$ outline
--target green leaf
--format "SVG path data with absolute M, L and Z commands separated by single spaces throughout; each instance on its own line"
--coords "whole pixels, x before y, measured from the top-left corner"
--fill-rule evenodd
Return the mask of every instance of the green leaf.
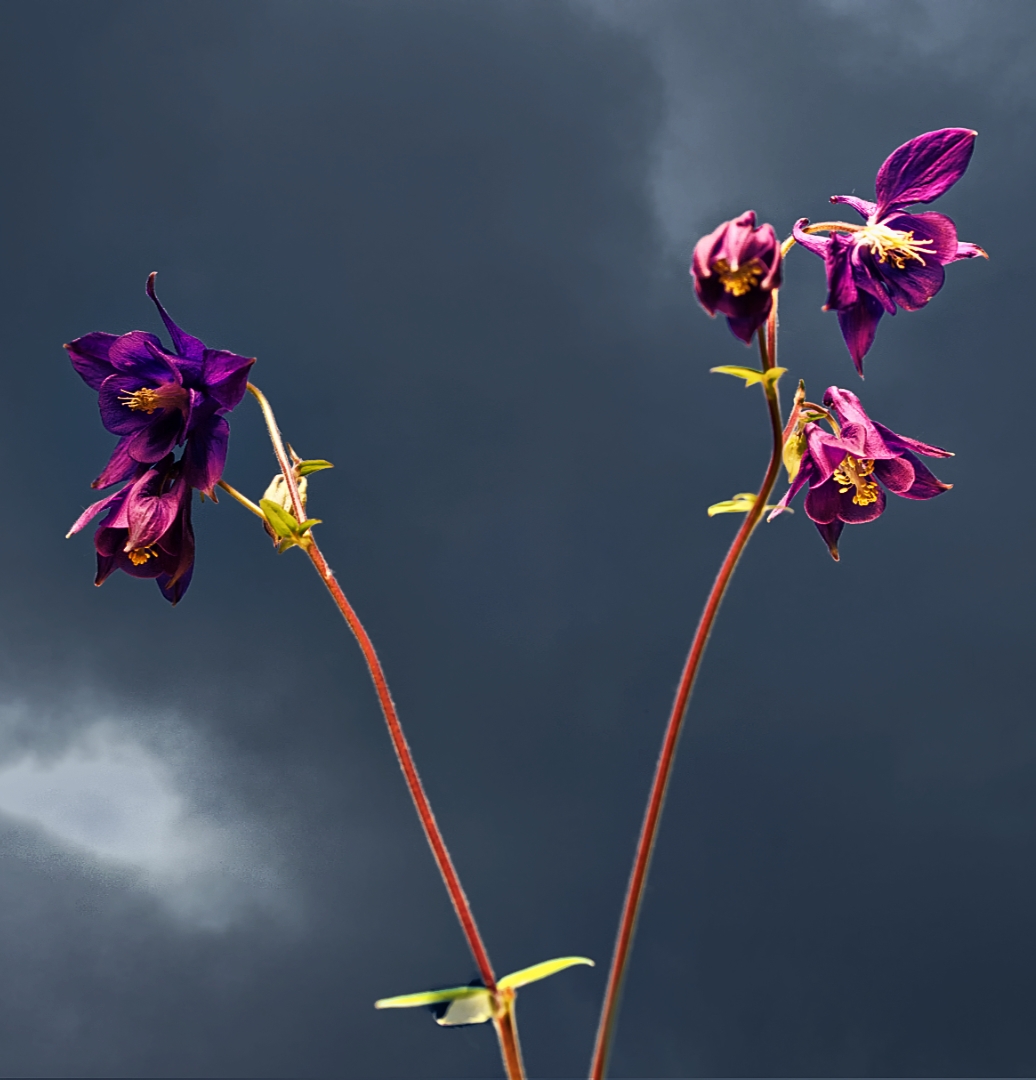
M 709 506 L 707 512 L 710 517 L 724 513 L 746 513 L 751 510 L 757 497 L 755 493 L 737 493 L 732 499 L 723 501 Z
M 509 974 L 499 979 L 497 984 L 500 989 L 514 989 L 548 977 L 556 973 L 575 965 L 583 965 L 594 966 L 594 962 L 590 959 L 578 956 L 570 956 L 549 960 Z
M 774 383 L 788 370 L 785 368 L 775 367 L 765 371 L 737 365 L 722 365 L 710 369 L 710 373 L 722 373 L 745 379 L 746 388 L 758 383 L 769 384 Z
M 264 498 L 260 500 L 260 507 L 263 511 L 270 525 L 278 535 L 284 539 L 294 538 L 298 528 L 298 523 L 294 516 L 272 500 Z
M 317 524 L 322 523 L 322 519 L 316 519 L 310 518 L 300 524 L 298 528 L 298 533 L 300 534 L 304 533 Z
M 758 496 L 754 493 L 737 493 L 732 499 L 720 502 L 709 506 L 707 510 L 708 516 L 712 517 L 724 513 L 748 513 L 753 507 Z M 763 508 L 763 512 L 774 509 L 776 505 L 768 504 Z M 784 512 L 793 513 L 789 508 Z
M 300 478 L 311 473 L 327 469 L 334 468 L 333 464 L 323 459 L 312 459 L 299 462 L 296 466 L 296 473 Z
M 445 989 L 421 992 L 377 1000 L 373 1005 L 377 1009 L 418 1007 L 442 1003 L 475 996 L 488 993 L 484 987 L 472 986 L 464 986 Z

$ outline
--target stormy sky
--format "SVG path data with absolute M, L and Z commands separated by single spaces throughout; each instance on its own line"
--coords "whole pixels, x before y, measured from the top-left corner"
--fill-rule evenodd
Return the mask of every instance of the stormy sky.
M 197 570 L 187 599 L 171 610 L 153 584 L 118 575 L 95 590 L 90 535 L 64 540 L 113 444 L 60 345 L 88 331 L 162 330 L 143 288 L 150 270 L 174 319 L 210 344 L 259 357 L 253 372 L 298 451 L 336 463 L 310 486 L 322 546 L 378 646 L 419 764 L 499 972 L 574 952 L 598 960 L 522 992 L 519 1016 L 530 1074 L 574 1077 L 585 1070 L 630 857 L 670 697 L 705 594 L 737 522 L 704 509 L 759 482 L 769 439 L 759 394 L 707 370 L 754 357 L 694 302 L 686 267 L 696 237 L 750 207 L 785 235 L 796 217 L 826 218 L 830 193 L 872 194 L 875 169 L 896 145 L 927 129 L 964 125 L 980 132 L 970 171 L 936 206 L 992 258 L 955 265 L 929 308 L 883 321 L 861 385 L 824 302 L 823 264 L 801 249 L 790 253 L 782 299 L 781 362 L 816 395 L 831 383 L 853 389 L 887 426 L 957 452 L 936 470 L 954 491 L 927 504 L 893 499 L 879 523 L 846 529 L 837 566 L 802 512 L 761 528 L 733 582 L 691 707 L 630 975 L 613 1061 L 615 1076 L 1032 1075 L 1036 1070 L 1036 752 L 1032 697 L 1031 202 L 1036 173 L 1036 13 L 1021 0 L 683 0 L 94 1 L 10 0 L 0 7 L 0 296 L 5 526 L 0 535 L 0 1071 L 3 1075 L 477 1077 L 500 1074 L 491 1029 L 439 1030 L 425 1012 L 375 1013 L 374 998 L 469 980 L 476 973 L 419 831 L 357 648 L 303 557 L 275 555 L 257 523 L 228 499 L 196 508 Z M 246 400 L 234 414 L 227 479 L 257 498 L 274 471 L 257 410 Z

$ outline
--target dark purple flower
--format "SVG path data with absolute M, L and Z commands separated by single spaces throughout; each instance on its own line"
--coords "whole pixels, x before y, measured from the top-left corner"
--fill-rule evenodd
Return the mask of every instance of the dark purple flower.
M 154 292 L 154 272 L 148 278 L 147 291 L 172 337 L 174 352 L 168 353 L 156 336 L 139 330 L 120 335 L 98 332 L 85 335 L 65 346 L 76 371 L 98 395 L 103 426 L 120 438 L 108 464 L 92 486 L 102 489 L 136 474 L 139 465 L 151 465 L 163 459 L 174 447 L 184 445 L 183 474 L 188 485 L 214 497 L 213 487 L 222 475 L 230 430 L 225 415 L 239 403 L 245 392 L 252 358 L 206 347 L 200 340 L 182 331 L 170 318 Z
M 756 228 L 754 211 L 748 211 L 735 220 L 725 222 L 695 245 L 691 270 L 698 299 L 711 316 L 721 313 L 727 317 L 730 330 L 743 342 L 750 344 L 754 334 L 767 319 L 773 304 L 772 291 L 781 285 L 781 251 L 774 228 L 767 223 Z
M 96 585 L 100 585 L 117 569 L 135 577 L 156 579 L 163 596 L 175 605 L 187 591 L 193 572 L 195 545 L 191 519 L 192 490 L 186 479 L 182 462 L 174 462 L 171 454 L 153 467 L 138 466 L 138 476 L 121 489 L 88 507 L 71 528 L 69 536 L 79 531 L 101 512 L 108 512 L 94 536 L 97 559 Z
M 832 386 L 825 392 L 824 403 L 833 421 L 834 434 L 826 431 L 814 420 L 805 423 L 801 431 L 793 433 L 802 455 L 788 490 L 769 518 L 781 513 L 804 486 L 809 485 L 804 511 L 816 525 L 834 559 L 838 560 L 838 540 L 844 525 L 873 521 L 885 511 L 885 488 L 901 497 L 917 500 L 931 499 L 953 487 L 941 481 L 915 456 L 919 453 L 933 458 L 954 456 L 948 451 L 898 434 L 869 419 L 855 393 Z
M 883 314 L 895 315 L 897 307 L 913 312 L 926 305 L 944 284 L 944 266 L 959 259 L 988 256 L 978 245 L 958 242 L 955 225 L 950 218 L 937 212 L 907 213 L 909 205 L 931 202 L 949 189 L 963 175 L 972 154 L 976 132 L 968 129 L 949 128 L 923 134 L 900 146 L 881 166 L 876 179 L 877 203 L 850 196 L 831 196 L 831 202 L 848 204 L 866 219 L 865 226 L 847 225 L 825 238 L 803 231 L 809 220 L 800 218 L 792 230 L 797 243 L 825 259 L 828 289 L 825 309 L 837 311 L 841 330 L 858 371 L 862 376 L 862 362 L 873 341 L 878 323 Z

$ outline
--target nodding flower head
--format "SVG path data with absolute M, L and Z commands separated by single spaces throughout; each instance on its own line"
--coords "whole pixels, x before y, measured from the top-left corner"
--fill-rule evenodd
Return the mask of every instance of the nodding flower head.
M 99 586 L 117 569 L 135 577 L 155 579 L 164 597 L 175 605 L 187 591 L 193 571 L 195 545 L 191 519 L 191 488 L 186 480 L 182 461 L 174 462 L 171 454 L 152 467 L 139 466 L 136 478 L 118 491 L 88 507 L 68 532 L 69 537 L 83 528 L 99 514 L 107 510 L 107 515 L 96 531 L 94 541 L 97 554 L 97 572 L 95 584 Z
M 120 335 L 98 332 L 85 335 L 65 346 L 75 370 L 99 396 L 101 419 L 108 431 L 120 437 L 109 463 L 92 486 L 100 489 L 135 476 L 140 466 L 158 463 L 177 446 L 184 446 L 183 475 L 187 484 L 212 496 L 225 464 L 229 431 L 226 415 L 239 403 L 245 392 L 249 369 L 254 359 L 207 347 L 203 342 L 181 330 L 171 319 L 155 294 L 153 273 L 147 281 L 147 290 L 172 338 L 173 352 L 167 351 L 157 336 L 139 330 Z
M 781 250 L 774 229 L 769 223 L 756 227 L 754 211 L 748 211 L 734 220 L 725 222 L 695 245 L 691 270 L 698 299 L 710 315 L 722 314 L 727 317 L 730 330 L 743 342 L 750 344 L 753 336 L 769 315 L 773 303 L 772 292 L 781 284 Z
M 900 435 L 869 418 L 856 395 L 833 385 L 825 392 L 823 407 L 804 402 L 797 427 L 787 437 L 796 447 L 794 454 L 785 454 L 791 476 L 790 488 L 770 515 L 770 520 L 782 512 L 803 487 L 809 487 L 805 502 L 805 513 L 815 524 L 835 561 L 839 560 L 838 541 L 844 525 L 875 521 L 885 510 L 885 489 L 906 499 L 925 500 L 939 495 L 953 487 L 938 480 L 916 455 L 952 457 L 949 451 Z M 823 419 L 832 427 L 830 433 L 819 424 Z
M 810 232 L 807 218 L 800 219 L 792 229 L 796 242 L 825 260 L 828 290 L 825 308 L 836 311 L 846 345 L 861 377 L 863 359 L 871 346 L 882 314 L 895 315 L 897 307 L 911 312 L 925 306 L 944 285 L 944 266 L 960 259 L 988 256 L 978 245 L 959 242 L 953 220 L 937 212 L 907 213 L 911 204 L 931 202 L 950 188 L 964 174 L 972 154 L 976 132 L 969 129 L 948 128 L 923 134 L 899 147 L 882 165 L 876 177 L 877 203 L 850 196 L 831 196 L 831 202 L 848 204 L 866 219 L 865 225 L 832 222 L 812 227 L 831 234 L 825 238 Z

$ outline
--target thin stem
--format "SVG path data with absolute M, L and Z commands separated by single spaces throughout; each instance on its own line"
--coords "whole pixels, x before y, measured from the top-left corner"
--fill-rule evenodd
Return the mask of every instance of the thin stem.
M 245 496 L 223 480 L 219 480 L 216 484 L 225 491 L 233 498 L 265 522 L 266 517 L 261 508 L 250 500 Z
M 620 997 L 657 834 L 680 735 L 694 683 L 713 624 L 734 571 L 748 541 L 759 522 L 778 475 L 782 459 L 783 435 L 780 406 L 776 386 L 769 381 L 763 385 L 773 437 L 770 461 L 754 504 L 737 533 L 723 562 L 707 599 L 683 669 L 671 713 L 666 728 L 649 796 L 623 908 L 599 1023 L 590 1074 L 591 1080 L 603 1080 L 615 1027 Z M 774 367 L 776 356 L 776 301 L 765 332 L 760 327 L 758 340 L 764 371 Z
M 525 1073 L 517 1027 L 513 990 L 504 1002 L 504 1008 L 499 1016 L 494 1018 L 494 1024 L 505 1065 L 509 1077 L 524 1077 Z
M 498 993 L 494 972 L 470 905 L 433 812 L 404 733 L 384 672 L 371 640 L 358 616 L 345 595 L 311 533 L 308 543 L 302 546 L 357 641 L 369 670 L 397 758 L 423 829 L 484 985 L 494 996 Z M 257 400 L 263 413 L 276 457 L 289 491 L 295 516 L 300 522 L 306 519 L 294 469 L 287 453 L 272 409 L 264 394 L 250 382 L 247 388 Z M 509 1080 L 525 1080 L 517 1034 L 509 1006 L 494 1024 L 500 1044 L 501 1053 Z

